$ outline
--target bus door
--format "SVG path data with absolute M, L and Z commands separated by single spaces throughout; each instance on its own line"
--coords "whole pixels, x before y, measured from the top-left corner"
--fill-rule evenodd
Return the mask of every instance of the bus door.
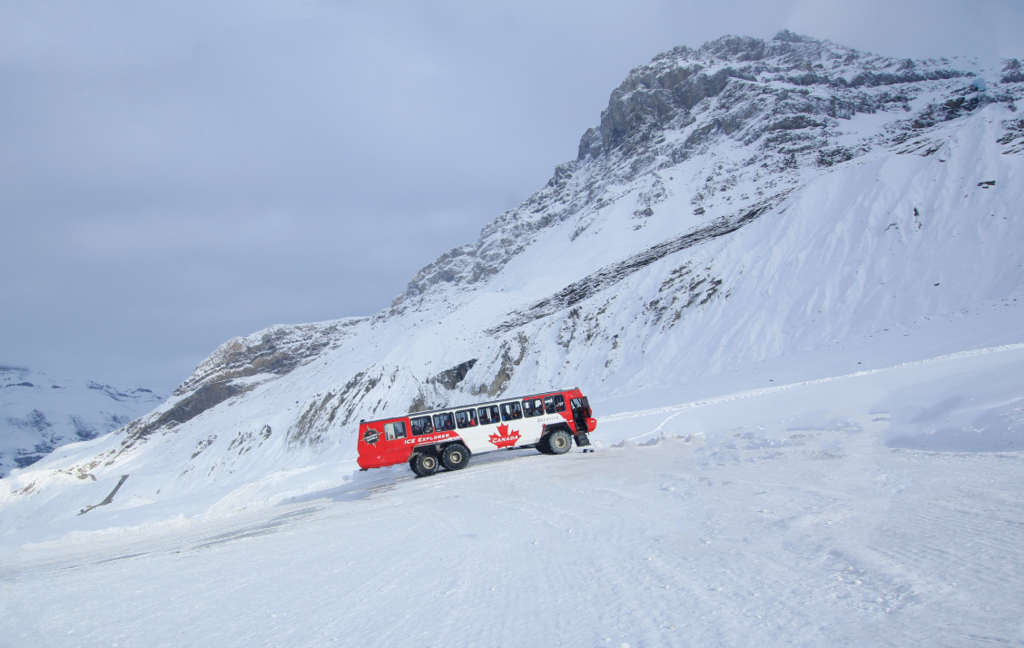
M 576 428 L 577 434 L 582 434 L 588 432 L 587 418 L 590 412 L 589 404 L 586 397 L 580 398 L 571 398 L 570 405 Z
M 410 451 L 409 447 L 405 443 L 409 433 L 406 423 L 401 420 L 389 422 L 384 424 L 384 440 L 385 438 L 383 457 L 388 462 L 386 465 L 396 462 L 404 461 Z

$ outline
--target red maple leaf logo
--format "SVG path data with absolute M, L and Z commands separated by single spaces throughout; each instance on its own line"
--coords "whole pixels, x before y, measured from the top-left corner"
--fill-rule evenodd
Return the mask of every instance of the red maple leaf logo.
M 507 425 L 499 425 L 497 428 L 498 433 L 490 435 L 489 438 L 490 442 L 498 448 L 512 447 L 520 438 L 521 434 L 517 431 L 512 431 L 510 432 Z

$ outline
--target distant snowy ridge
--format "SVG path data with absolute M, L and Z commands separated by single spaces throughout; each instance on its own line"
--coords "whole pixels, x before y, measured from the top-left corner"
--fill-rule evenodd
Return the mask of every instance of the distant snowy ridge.
M 132 475 L 121 492 L 128 507 L 211 489 L 227 492 L 281 471 L 347 460 L 355 456 L 355 424 L 359 419 L 577 384 L 597 403 L 657 404 L 659 390 L 674 389 L 674 404 L 721 387 L 737 392 L 753 380 L 803 380 L 853 372 L 860 361 L 876 367 L 967 349 L 1018 342 L 1024 282 L 1021 173 L 1024 127 L 1016 108 L 1024 93 L 1019 61 L 1006 61 L 1002 73 L 985 76 L 968 59 L 915 61 L 880 57 L 785 32 L 770 41 L 728 36 L 695 49 L 677 48 L 634 70 L 613 94 L 598 126 L 584 133 L 576 159 L 558 166 L 546 187 L 487 225 L 476 242 L 451 249 L 421 271 L 390 307 L 371 317 L 269 329 L 224 343 L 157 409 L 112 435 L 55 455 L 11 477 L 0 505 L 30 520 L 33 506 L 59 501 L 69 513 L 97 498 L 79 488 L 81 475 Z M 979 318 L 971 336 L 944 334 L 965 317 Z
M 142 388 L 123 390 L 95 382 L 53 378 L 43 373 L 16 367 L 0 366 L 0 478 L 6 476 L 11 469 L 28 467 L 58 447 L 68 443 L 91 440 L 123 426 L 135 418 L 148 412 L 165 399 L 149 390 Z

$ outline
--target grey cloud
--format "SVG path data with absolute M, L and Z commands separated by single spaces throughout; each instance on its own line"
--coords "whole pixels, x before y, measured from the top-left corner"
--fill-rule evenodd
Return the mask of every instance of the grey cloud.
M 372 314 L 389 303 L 419 268 L 450 247 L 473 240 L 484 223 L 543 185 L 556 164 L 575 157 L 579 136 L 597 121 L 610 93 L 631 68 L 678 44 L 695 46 L 730 32 L 768 38 L 784 26 L 884 54 L 925 55 L 982 50 L 990 37 L 993 11 L 1020 21 L 1020 3 L 988 2 L 972 14 L 969 3 L 944 0 L 945 13 L 919 18 L 931 2 L 819 5 L 792 0 L 699 2 L 640 0 L 632 2 L 331 2 L 283 0 L 151 3 L 102 0 L 87 3 L 0 1 L 0 267 L 6 280 L 0 284 L 0 361 L 121 385 L 168 390 L 221 341 L 273 324 Z M 891 6 L 889 24 L 849 20 L 864 6 L 875 12 Z M 997 30 L 1000 51 L 1013 50 L 1020 42 Z

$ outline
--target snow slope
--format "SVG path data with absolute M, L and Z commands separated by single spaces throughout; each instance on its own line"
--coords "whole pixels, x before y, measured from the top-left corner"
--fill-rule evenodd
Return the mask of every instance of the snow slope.
M 146 509 L 97 510 L 85 517 L 96 529 L 47 538 L 53 529 L 0 538 L 4 638 L 18 646 L 148 646 L 209 644 L 228 646 L 726 646 L 749 645 L 963 646 L 1024 644 L 1020 602 L 1024 597 L 1023 507 L 1024 345 L 1017 344 L 803 383 L 766 388 L 603 418 L 596 434 L 597 452 L 553 457 L 522 449 L 480 456 L 464 470 L 419 480 L 399 467 L 353 474 L 350 461 L 289 476 L 294 495 L 272 507 L 226 516 L 217 514 L 172 518 L 145 526 Z M 1005 446 L 1005 430 L 1013 430 L 1016 446 Z
M 355 422 L 362 418 L 558 387 L 581 386 L 600 416 L 888 366 L 968 350 L 1022 342 L 1022 148 L 1024 129 L 1016 105 L 1024 93 L 1018 62 L 1008 60 L 1002 76 L 984 81 L 969 61 L 898 61 L 783 32 L 771 41 L 727 36 L 695 50 L 679 47 L 634 70 L 612 96 L 599 125 L 583 135 L 577 159 L 559 166 L 547 187 L 485 227 L 478 241 L 452 249 L 422 270 L 388 309 L 371 317 L 273 328 L 224 343 L 155 411 L 109 436 L 65 448 L 0 482 L 0 534 L 49 522 L 63 529 L 134 508 L 133 520 L 233 511 L 273 503 L 315 474 L 332 484 L 348 476 L 337 471 L 355 456 Z M 125 474 L 130 475 L 112 506 L 78 517 L 78 510 L 100 501 Z
M 149 412 L 165 399 L 149 390 L 142 388 L 123 390 L 91 381 L 53 378 L 43 373 L 21 368 L 0 366 L 0 479 L 13 468 L 30 466 L 57 447 L 73 442 L 93 439 L 118 429 L 134 419 Z

